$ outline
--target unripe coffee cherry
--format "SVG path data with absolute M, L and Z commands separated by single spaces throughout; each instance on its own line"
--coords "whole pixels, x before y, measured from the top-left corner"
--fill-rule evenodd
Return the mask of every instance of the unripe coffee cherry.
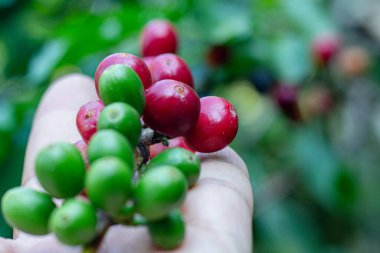
M 148 223 L 149 233 L 152 239 L 154 245 L 159 248 L 167 250 L 173 249 L 181 244 L 185 236 L 185 223 L 179 210 L 177 209 L 172 211 L 168 216 L 158 221 Z
M 69 199 L 59 208 L 56 209 L 52 214 L 49 223 L 49 227 L 59 241 L 65 244 L 73 246 L 89 243 L 96 235 L 97 219 L 96 210 L 88 203 L 81 200 L 73 199 Z
M 53 196 L 57 198 L 66 198 L 73 197 L 79 193 L 83 188 L 86 170 L 85 169 L 85 165 L 80 153 L 74 145 L 69 143 L 58 142 L 50 145 L 40 151 L 37 156 L 35 165 L 36 175 L 42 187 Z
M 106 106 L 104 110 L 100 113 L 98 121 L 98 129 L 113 129 L 124 135 L 130 143 L 132 147 L 136 147 L 141 134 L 141 124 L 140 117 L 137 111 L 131 106 L 125 103 L 120 102 L 116 102 Z
M 200 152 L 206 152 L 204 153 L 214 152 L 222 149 L 232 142 L 237 133 L 238 127 L 238 117 L 234 108 L 226 99 L 213 96 L 201 98 L 201 112 L 196 126 L 187 133 L 185 137 L 186 143 L 193 149 Z
M 128 141 L 123 135 L 116 131 L 111 129 L 104 129 L 106 130 L 101 130 L 96 133 L 90 141 L 88 147 L 88 153 L 90 164 L 94 163 L 98 159 L 109 156 L 117 157 L 124 161 L 129 167 L 134 168 L 135 164 L 133 154 L 133 149 Z
M 99 94 L 99 89 L 98 89 L 100 77 L 104 70 L 108 68 L 109 66 L 117 64 L 122 64 L 127 66 L 134 70 L 139 77 L 145 89 L 151 86 L 152 82 L 150 72 L 148 67 L 143 60 L 131 54 L 125 53 L 116 53 L 111 55 L 110 55 L 103 59 L 98 66 L 95 73 L 95 85 L 97 93 Z
M 110 213 L 118 211 L 119 209 L 123 207 L 131 193 L 132 173 L 133 168 L 129 167 L 125 162 L 118 158 L 114 157 L 105 157 L 98 160 L 92 164 L 90 169 L 87 174 L 86 179 L 86 184 L 87 194 L 92 203 Z
M 154 144 L 149 147 L 150 155 L 150 159 L 154 158 L 157 155 L 163 151 L 169 148 L 172 148 L 177 147 L 185 149 L 193 153 L 196 152 L 188 146 L 185 141 L 183 137 L 175 137 L 177 138 L 170 139 L 168 140 L 169 144 L 168 146 L 163 145 L 162 143 L 158 143 Z
M 168 21 L 162 20 L 153 20 L 147 24 L 144 28 L 141 38 L 141 47 L 142 53 L 141 51 L 143 57 L 150 56 L 154 56 L 165 53 L 176 53 L 177 47 L 177 37 L 176 32 L 174 28 Z
M 154 169 L 149 170 L 144 174 L 138 182 L 135 188 L 134 195 L 136 207 L 136 211 L 149 221 L 158 220 L 163 218 L 169 214 L 173 209 L 179 207 L 185 198 L 187 190 L 187 184 L 186 179 L 182 173 L 176 168 L 172 166 L 160 166 Z
M 123 102 L 129 104 L 137 110 L 140 115 L 143 112 L 145 104 L 144 88 L 141 81 L 139 77 L 134 70 L 129 67 L 125 65 L 120 64 L 116 64 L 106 68 L 100 77 L 99 82 L 99 93 L 101 98 L 105 105 L 115 102 Z
M 8 224 L 9 224 L 16 229 L 34 235 L 43 235 L 49 233 L 48 226 L 49 218 L 55 207 L 51 197 L 48 194 L 40 192 L 27 188 L 21 187 L 17 187 L 7 191 L 2 198 L 1 207 L 3 215 Z
M 172 80 L 162 80 L 151 86 L 146 92 L 146 105 L 143 117 L 144 122 L 153 129 L 163 134 L 173 138 L 186 134 L 190 129 L 194 127 L 198 119 L 200 110 L 200 101 L 198 96 L 194 90 L 189 86 L 180 82 Z
M 153 83 L 166 79 L 170 79 L 182 82 L 192 87 L 193 89 L 193 78 L 190 69 L 182 58 L 174 54 L 168 54 L 163 54 L 156 57 L 152 62 L 149 67 L 151 72 L 152 78 Z
M 93 101 L 85 104 L 80 108 L 77 114 L 76 118 L 76 122 L 77 128 L 83 139 L 86 143 L 90 140 L 91 136 L 96 132 L 97 128 L 97 123 L 100 112 L 103 110 L 104 106 L 103 102 L 99 101 Z
M 182 148 L 170 148 L 158 154 L 154 159 L 152 159 L 149 163 L 148 169 L 153 169 L 158 166 L 165 165 L 170 165 L 175 167 L 183 173 L 187 180 L 189 187 L 193 186 L 198 180 L 200 174 L 201 164 L 200 159 L 196 155 L 189 151 Z

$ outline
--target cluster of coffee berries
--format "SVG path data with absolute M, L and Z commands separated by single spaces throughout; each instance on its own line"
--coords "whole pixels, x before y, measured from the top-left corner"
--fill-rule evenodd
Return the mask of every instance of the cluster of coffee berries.
M 191 72 L 185 61 L 175 54 L 177 47 L 177 36 L 172 24 L 162 20 L 150 22 L 144 29 L 142 36 L 142 59 L 131 54 L 123 53 L 112 54 L 100 62 L 95 75 L 95 87 L 100 100 L 86 103 L 79 109 L 76 120 L 77 127 L 83 139 L 74 144 L 61 142 L 52 144 L 41 150 L 36 157 L 35 170 L 39 183 L 47 193 L 20 187 L 9 190 L 2 199 L 2 211 L 7 222 L 15 228 L 33 235 L 42 235 L 53 232 L 58 240 L 67 245 L 96 245 L 112 224 L 137 225 L 147 225 L 154 246 L 164 249 L 176 248 L 183 241 L 185 232 L 185 224 L 179 209 L 186 196 L 188 189 L 196 184 L 200 174 L 200 160 L 194 152 L 213 152 L 224 148 L 234 139 L 238 128 L 238 118 L 235 110 L 229 102 L 222 98 L 212 96 L 200 98 L 195 91 Z M 54 199 L 64 199 L 63 204 L 59 205 Z

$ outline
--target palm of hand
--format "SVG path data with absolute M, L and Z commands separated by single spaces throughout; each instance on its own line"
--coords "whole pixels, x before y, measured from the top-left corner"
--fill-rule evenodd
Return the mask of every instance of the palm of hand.
M 252 222 L 253 199 L 246 166 L 239 156 L 231 149 L 227 148 L 216 153 L 200 155 L 202 160 L 202 170 L 200 178 L 196 186 L 189 191 L 181 210 L 184 215 L 186 226 L 186 236 L 182 246 L 170 252 L 182 253 L 209 252 L 217 252 L 240 253 L 251 252 L 252 242 L 251 226 Z M 48 144 L 59 140 L 73 142 L 77 141 L 80 137 L 75 127 L 75 118 L 78 108 L 86 102 L 97 99 L 92 79 L 79 75 L 72 75 L 55 82 L 45 95 L 36 114 L 28 145 L 24 168 L 23 183 L 29 187 L 38 187 L 34 175 L 33 164 L 37 152 Z M 112 227 L 108 232 L 98 252 L 134 252 L 144 253 L 165 252 L 154 248 L 145 227 L 128 227 L 116 225 Z M 15 232 L 15 240 L 0 239 L 0 252 L 12 253 L 25 252 L 35 253 L 53 252 L 57 253 L 64 252 L 82 252 L 80 247 L 73 248 L 64 246 L 58 243 L 52 235 L 37 237 Z

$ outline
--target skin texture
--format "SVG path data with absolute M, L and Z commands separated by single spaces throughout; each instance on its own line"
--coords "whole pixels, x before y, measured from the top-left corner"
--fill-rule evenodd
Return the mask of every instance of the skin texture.
M 189 191 L 181 210 L 186 223 L 186 233 L 184 243 L 170 253 L 186 253 L 197 252 L 220 253 L 245 253 L 252 252 L 252 228 L 253 198 L 246 166 L 239 156 L 229 147 L 219 152 L 210 154 L 201 154 L 202 166 L 201 175 L 197 185 Z M 43 98 L 36 114 L 28 145 L 24 167 L 23 184 L 29 187 L 39 187 L 35 180 L 33 166 L 36 153 L 48 144 L 57 141 L 63 141 L 76 142 L 80 137 L 75 125 L 75 118 L 77 111 L 83 103 L 97 99 L 93 81 L 89 78 L 76 74 L 58 80 L 52 85 Z M 143 227 L 136 228 L 130 227 L 114 226 L 108 233 L 99 251 L 101 253 L 130 253 L 134 252 L 147 253 L 154 253 L 163 252 L 153 247 L 147 229 Z M 61 245 L 52 235 L 40 237 L 36 237 L 15 231 L 15 240 L 8 240 L 0 238 L 0 252 L 15 253 L 27 252 L 32 253 L 81 253 L 80 248 L 74 248 Z M 66 100 L 69 95 L 70 101 Z

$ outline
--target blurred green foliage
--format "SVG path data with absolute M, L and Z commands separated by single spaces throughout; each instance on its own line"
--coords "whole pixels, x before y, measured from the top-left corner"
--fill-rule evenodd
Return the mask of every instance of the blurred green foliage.
M 174 23 L 180 35 L 180 53 L 192 68 L 198 92 L 203 95 L 214 94 L 227 98 L 236 106 L 240 119 L 240 128 L 237 137 L 232 145 L 247 163 L 255 196 L 254 233 L 254 247 L 257 252 L 375 252 L 380 250 L 380 199 L 377 194 L 379 189 L 380 106 L 376 98 L 379 93 L 378 77 L 379 61 L 376 37 L 366 30 L 366 36 L 355 26 L 348 27 L 334 19 L 333 10 L 339 13 L 339 1 L 307 0 L 161 0 L 110 1 L 102 0 L 0 0 L 0 197 L 9 188 L 20 183 L 23 158 L 35 110 L 44 91 L 53 80 L 68 73 L 79 72 L 92 76 L 101 59 L 114 52 L 127 52 L 139 55 L 139 33 L 146 22 L 156 18 L 166 18 Z M 310 52 L 312 42 L 316 36 L 326 32 L 339 33 L 344 45 L 358 45 L 371 52 L 373 68 L 353 77 L 339 73 L 339 62 L 320 68 L 314 62 Z M 295 85 L 298 90 L 297 105 L 303 120 L 288 117 L 275 102 L 265 77 L 254 75 L 256 70 L 264 70 L 280 83 Z M 315 107 L 327 106 L 328 113 L 307 113 L 310 108 L 301 101 L 317 97 L 314 87 L 321 87 L 331 95 L 332 105 L 328 106 L 322 101 L 311 101 Z M 210 54 L 216 45 L 215 55 L 225 53 L 224 62 L 210 64 Z M 0 236 L 11 237 L 11 231 L 0 217 Z M 303 94 L 311 90 L 309 98 Z

